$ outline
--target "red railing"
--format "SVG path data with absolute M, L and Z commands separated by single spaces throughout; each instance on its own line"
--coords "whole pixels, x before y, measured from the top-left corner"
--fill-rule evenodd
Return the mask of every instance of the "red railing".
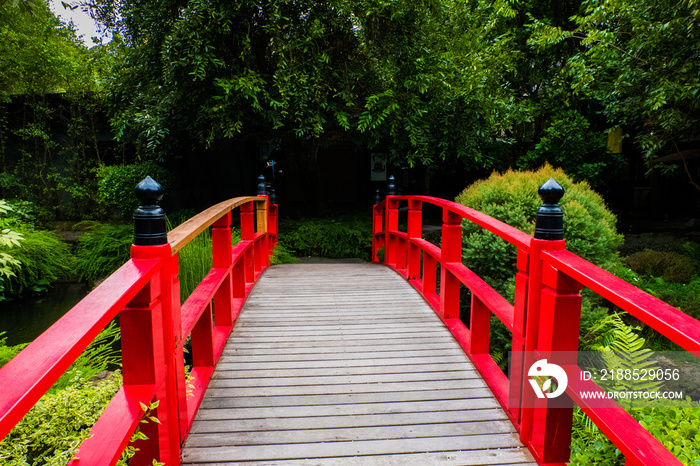
M 149 439 L 136 441 L 137 452 L 130 465 L 151 465 L 154 459 L 169 465 L 180 465 L 180 448 L 189 431 L 213 371 L 246 297 L 260 274 L 269 264 L 269 258 L 277 239 L 277 206 L 270 204 L 266 196 L 236 198 L 221 203 L 192 218 L 169 233 L 166 244 L 147 246 L 132 246 L 131 259 L 0 370 L 0 438 L 4 438 L 112 319 L 119 316 L 121 331 L 123 385 L 94 426 L 70 465 L 100 466 L 115 464 L 138 426 Z M 180 306 L 178 274 L 178 253 L 191 239 L 212 226 L 213 267 L 186 301 Z M 240 207 L 241 241 L 232 248 L 231 211 Z M 155 401 L 159 403 L 153 414 L 161 423 L 140 423 L 144 415 L 142 404 L 148 406 Z M 192 368 L 186 379 L 183 346 L 191 336 Z
M 580 289 L 587 287 L 689 351 L 700 357 L 700 322 L 566 250 L 564 240 L 538 239 L 463 205 L 433 197 L 388 195 L 385 200 L 375 205 L 373 212 L 373 261 L 380 262 L 378 255 L 383 248 L 383 262 L 405 277 L 424 297 L 447 326 L 485 380 L 519 432 L 521 440 L 530 450 L 540 464 L 565 464 L 569 459 L 574 402 L 584 411 L 624 455 L 628 465 L 665 465 L 682 464 L 615 401 L 592 403 L 582 398 L 580 393 L 602 390 L 593 381 L 584 381 L 577 360 L 581 307 Z M 513 306 L 462 262 L 462 220 L 473 222 L 517 247 L 517 268 Z M 568 377 L 567 396 L 538 399 L 529 384 L 527 370 L 538 359 L 546 359 L 563 367 Z M 513 358 L 510 362 L 510 377 L 506 376 L 489 354 L 490 321 L 493 313 L 512 333 Z M 422 238 L 423 204 L 436 206 L 442 210 L 441 248 Z M 470 320 L 466 326 L 459 316 L 461 283 L 471 291 Z M 399 231 L 399 206 L 408 208 L 406 231 Z

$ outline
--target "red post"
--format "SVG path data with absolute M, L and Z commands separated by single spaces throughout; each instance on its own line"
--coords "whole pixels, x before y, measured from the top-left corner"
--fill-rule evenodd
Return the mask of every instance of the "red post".
M 372 262 L 379 262 L 379 259 L 377 255 L 378 251 L 384 246 L 379 235 L 384 231 L 384 210 L 382 207 L 378 206 L 379 202 L 376 202 L 373 208 L 373 227 L 372 246 L 373 244 Z
M 409 200 L 408 225 L 407 229 L 408 243 L 407 272 L 407 278 L 410 280 L 420 279 L 421 253 L 421 248 L 410 241 L 416 238 L 420 239 L 422 234 L 422 202 L 415 200 Z
M 268 242 L 270 241 L 270 237 L 266 234 L 268 231 L 268 208 L 269 200 L 267 195 L 258 195 L 266 200 L 263 202 L 256 202 L 256 231 L 264 236 L 258 240 L 255 246 L 255 269 L 256 275 L 269 266 L 269 249 Z
M 441 313 L 444 318 L 459 318 L 460 288 L 460 281 L 448 269 L 447 264 L 452 263 L 461 262 L 462 246 L 462 220 L 461 216 L 444 208 L 443 214 L 441 260 L 442 264 L 441 271 L 440 294 L 440 309 Z
M 254 202 L 249 202 L 240 206 L 241 234 L 242 241 L 253 241 L 255 237 L 255 223 Z M 244 265 L 245 279 L 246 283 L 253 283 L 255 280 L 255 269 L 253 248 L 252 248 L 245 252 Z
M 385 236 L 385 263 L 390 266 L 397 267 L 398 245 L 398 238 L 390 233 L 398 231 L 398 200 L 392 199 L 394 198 L 388 195 L 386 201 L 387 203 L 386 216 L 387 214 Z
M 469 352 L 472 354 L 488 354 L 489 348 L 490 333 L 491 311 L 476 295 L 472 294 L 470 314 L 470 339 Z
M 424 295 L 431 294 L 436 292 L 437 276 L 437 261 L 432 256 L 428 254 L 424 254 L 423 257 L 422 288 L 422 292 Z
M 230 269 L 232 265 L 232 250 L 231 213 L 228 212 L 214 223 L 212 229 L 212 242 L 213 268 L 221 268 Z M 233 325 L 232 292 L 232 281 L 231 272 L 230 270 L 214 297 L 215 318 L 217 326 L 229 326 Z
M 165 356 L 163 352 L 163 339 L 162 304 L 159 299 L 161 293 L 160 286 L 160 273 L 152 279 L 120 314 L 123 382 L 124 386 L 135 385 L 155 385 L 162 377 L 162 369 L 165 365 Z M 151 465 L 153 459 L 161 461 L 169 460 L 170 454 L 167 448 L 163 452 L 160 447 L 161 443 L 168 446 L 167 437 L 161 442 L 161 432 L 154 423 L 143 424 L 141 431 L 148 437 L 148 441 L 140 441 L 135 445 L 138 450 L 136 455 L 130 461 L 136 465 Z M 153 415 L 160 419 L 166 407 L 159 407 Z
M 579 293 L 582 287 L 579 283 L 550 266 L 545 266 L 543 270 L 540 320 L 541 324 L 538 341 L 538 349 L 542 358 L 546 358 L 550 364 L 567 365 L 575 365 L 577 361 L 581 307 L 581 297 Z M 570 453 L 573 401 L 564 393 L 557 398 L 536 399 L 535 404 L 532 432 L 530 443 L 534 451 L 543 463 L 568 462 Z
M 516 291 L 515 324 L 516 330 L 523 327 L 520 321 L 524 315 L 524 348 L 520 379 L 511 380 L 511 391 L 516 383 L 521 383 L 521 441 L 528 446 L 540 463 L 564 463 L 569 461 L 573 402 L 565 393 L 555 398 L 535 394 L 534 388 L 530 386 L 528 374 L 536 362 L 533 354 L 538 353 L 538 360 L 547 359 L 547 364 L 559 364 L 576 363 L 580 315 L 580 285 L 543 262 L 543 254 L 549 250 L 559 250 L 565 247 L 563 239 L 563 213 L 558 203 L 565 191 L 551 179 L 540 187 L 539 194 L 544 203 L 538 210 L 534 239 L 530 243 L 529 259 L 526 265 L 521 253 L 519 260 L 519 283 L 521 288 Z M 556 352 L 557 359 L 553 359 L 553 351 L 572 351 L 568 355 Z M 530 269 L 526 275 L 522 269 L 525 265 Z M 518 336 L 514 334 L 514 344 L 519 344 Z M 527 282 L 527 292 L 522 288 Z M 526 301 L 526 309 L 521 308 Z
M 517 253 L 517 271 L 515 283 L 514 312 L 514 319 L 512 337 L 512 345 L 510 365 L 509 390 L 508 406 L 516 423 L 520 426 L 521 420 L 522 391 L 524 387 L 526 374 L 523 370 L 524 363 L 523 359 L 525 347 L 525 330 L 528 296 L 530 261 L 530 255 L 527 251 L 519 249 Z
M 269 243 L 269 256 L 273 256 L 274 250 L 278 244 L 278 205 L 271 194 L 268 212 L 268 233 L 270 238 Z

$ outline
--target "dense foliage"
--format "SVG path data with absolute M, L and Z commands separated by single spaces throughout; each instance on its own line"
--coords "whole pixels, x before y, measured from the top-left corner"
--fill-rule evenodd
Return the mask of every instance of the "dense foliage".
M 359 258 L 367 261 L 371 261 L 372 235 L 371 220 L 368 216 L 364 217 L 356 216 L 347 216 L 342 218 L 312 219 L 305 219 L 297 220 L 285 219 L 280 225 L 280 243 L 285 251 L 297 257 L 303 257 L 308 256 L 334 258 Z
M 11 296 L 26 295 L 43 291 L 53 282 L 69 275 L 72 271 L 73 257 L 67 244 L 62 241 L 55 233 L 45 230 L 34 228 L 33 222 L 34 216 L 25 209 L 26 204 L 19 203 L 15 208 L 4 201 L 0 201 L 0 227 L 2 231 L 0 235 L 0 301 L 7 299 Z
M 567 192 L 560 202 L 564 215 L 564 235 L 568 249 L 586 259 L 603 267 L 612 265 L 617 259 L 617 249 L 622 243 L 622 236 L 616 231 L 616 218 L 608 209 L 601 197 L 585 182 L 575 183 L 567 174 L 548 165 L 537 171 L 494 173 L 487 179 L 476 182 L 466 189 L 456 198 L 456 202 L 477 210 L 530 234 L 534 233 L 534 226 L 537 210 L 541 203 L 537 193 L 539 187 L 552 176 Z M 505 280 L 511 278 L 515 271 L 515 247 L 470 222 L 464 222 L 463 257 L 467 265 L 480 275 L 495 280 Z
M 63 219 L 73 219 L 100 215 L 101 209 L 95 194 L 94 175 L 92 171 L 108 153 L 104 131 L 104 101 L 99 95 L 100 83 L 109 55 L 98 47 L 89 50 L 82 45 L 72 26 L 63 24 L 51 13 L 47 1 L 7 1 L 0 1 L 0 88 L 0 159 L 2 166 L 0 185 L 4 197 L 8 199 L 18 198 L 33 202 L 45 210 L 49 215 Z
M 115 224 L 83 223 L 76 226 L 86 229 L 86 233 L 79 239 L 75 252 L 76 262 L 76 271 L 80 279 L 89 283 L 95 283 L 105 278 L 115 271 L 130 258 L 130 249 L 133 242 L 133 224 L 127 224 L 123 225 Z

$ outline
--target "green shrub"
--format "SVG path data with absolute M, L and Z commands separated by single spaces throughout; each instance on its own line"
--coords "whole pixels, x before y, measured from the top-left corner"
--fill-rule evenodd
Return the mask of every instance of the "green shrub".
M 283 244 L 279 244 L 274 250 L 271 259 L 271 265 L 286 264 L 290 264 L 297 263 L 298 259 L 291 254 Z
M 92 222 L 88 223 L 82 222 L 75 227 L 89 229 L 78 241 L 75 252 L 77 273 L 80 279 L 90 283 L 94 283 L 109 276 L 130 258 L 130 249 L 133 242 L 133 225 L 100 224 Z
M 112 322 L 97 337 L 50 389 L 4 439 L 0 444 L 0 464 L 9 466 L 42 465 L 65 465 L 71 459 L 80 443 L 87 437 L 92 426 L 121 385 L 121 378 L 118 372 L 100 383 L 89 382 L 92 377 L 109 367 L 117 367 L 120 363 L 120 352 L 116 344 L 120 336 L 119 326 Z M 6 347 L 4 337 L 0 342 L 0 367 L 6 363 L 27 345 Z
M 58 391 L 44 395 L 30 411 L 0 443 L 0 463 L 7 466 L 46 465 L 62 466 L 68 463 L 75 453 L 81 442 L 88 437 L 91 428 L 121 385 L 121 377 L 112 377 L 97 385 L 79 383 Z
M 613 274 L 685 313 L 697 319 L 700 319 L 700 277 L 694 276 L 689 283 L 670 283 L 666 281 L 661 277 L 641 276 L 632 270 L 621 265 L 619 265 L 611 270 Z
M 140 164 L 124 165 L 101 166 L 97 169 L 98 185 L 98 193 L 102 201 L 108 206 L 116 210 L 122 218 L 130 218 L 133 213 L 138 206 L 138 201 L 134 193 L 134 189 L 146 176 L 150 176 L 162 185 L 167 187 L 168 172 L 154 162 L 145 162 Z
M 683 402 L 674 401 L 674 407 L 650 407 L 641 409 L 631 410 L 630 414 L 638 420 L 643 427 L 653 435 L 685 465 L 700 466 L 700 403 L 687 399 Z M 675 407 L 678 403 L 681 407 Z
M 482 212 L 529 234 L 533 234 L 537 210 L 542 203 L 537 194 L 539 186 L 552 177 L 567 191 L 560 202 L 564 214 L 564 235 L 568 250 L 598 265 L 606 268 L 619 261 L 616 250 L 624 238 L 615 230 L 616 219 L 606 206 L 602 198 L 585 182 L 575 183 L 561 170 L 556 170 L 547 165 L 537 171 L 495 173 L 485 180 L 476 182 L 466 189 L 456 198 L 456 202 Z M 515 247 L 472 223 L 465 221 L 463 239 L 463 256 L 465 264 L 481 276 L 501 280 L 511 277 L 515 272 Z
M 280 223 L 280 244 L 295 256 L 312 256 L 332 258 L 359 258 L 366 261 L 371 261 L 372 235 L 371 218 L 363 216 L 346 216 L 340 218 L 285 220 Z
M 626 258 L 626 262 L 629 267 L 638 274 L 649 275 L 655 277 L 663 277 L 666 282 L 675 283 L 688 283 L 695 273 L 695 264 L 691 258 L 674 252 L 648 250 L 634 253 Z
M 28 343 L 12 346 L 6 346 L 6 337 L 2 337 L 7 332 L 0 332 L 0 367 L 4 366 L 8 362 L 17 354 L 28 345 Z
M 12 295 L 22 295 L 28 292 L 38 293 L 46 290 L 52 282 L 71 274 L 73 270 L 74 261 L 68 245 L 62 241 L 54 232 L 43 230 L 34 230 L 30 225 L 19 225 L 14 229 L 24 237 L 20 246 L 11 248 L 5 245 L 0 246 L 0 253 L 10 253 L 13 258 L 21 263 L 18 270 L 15 270 L 15 276 L 9 278 L 4 282 L 5 292 Z

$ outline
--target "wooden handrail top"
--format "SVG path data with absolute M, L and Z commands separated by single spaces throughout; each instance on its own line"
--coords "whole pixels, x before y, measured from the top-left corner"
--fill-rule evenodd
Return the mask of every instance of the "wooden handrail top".
M 519 248 L 526 251 L 529 249 L 532 236 L 517 229 L 501 221 L 473 209 L 457 203 L 443 199 L 427 196 L 391 196 L 391 200 L 415 200 L 428 203 L 448 210 L 476 224 L 493 233 Z M 385 205 L 382 201 L 377 207 L 384 207 Z
M 230 199 L 219 203 L 205 210 L 186 221 L 168 233 L 168 241 L 174 254 L 180 250 L 194 238 L 228 212 L 240 206 L 249 202 L 266 202 L 266 198 L 253 196 L 245 196 Z

